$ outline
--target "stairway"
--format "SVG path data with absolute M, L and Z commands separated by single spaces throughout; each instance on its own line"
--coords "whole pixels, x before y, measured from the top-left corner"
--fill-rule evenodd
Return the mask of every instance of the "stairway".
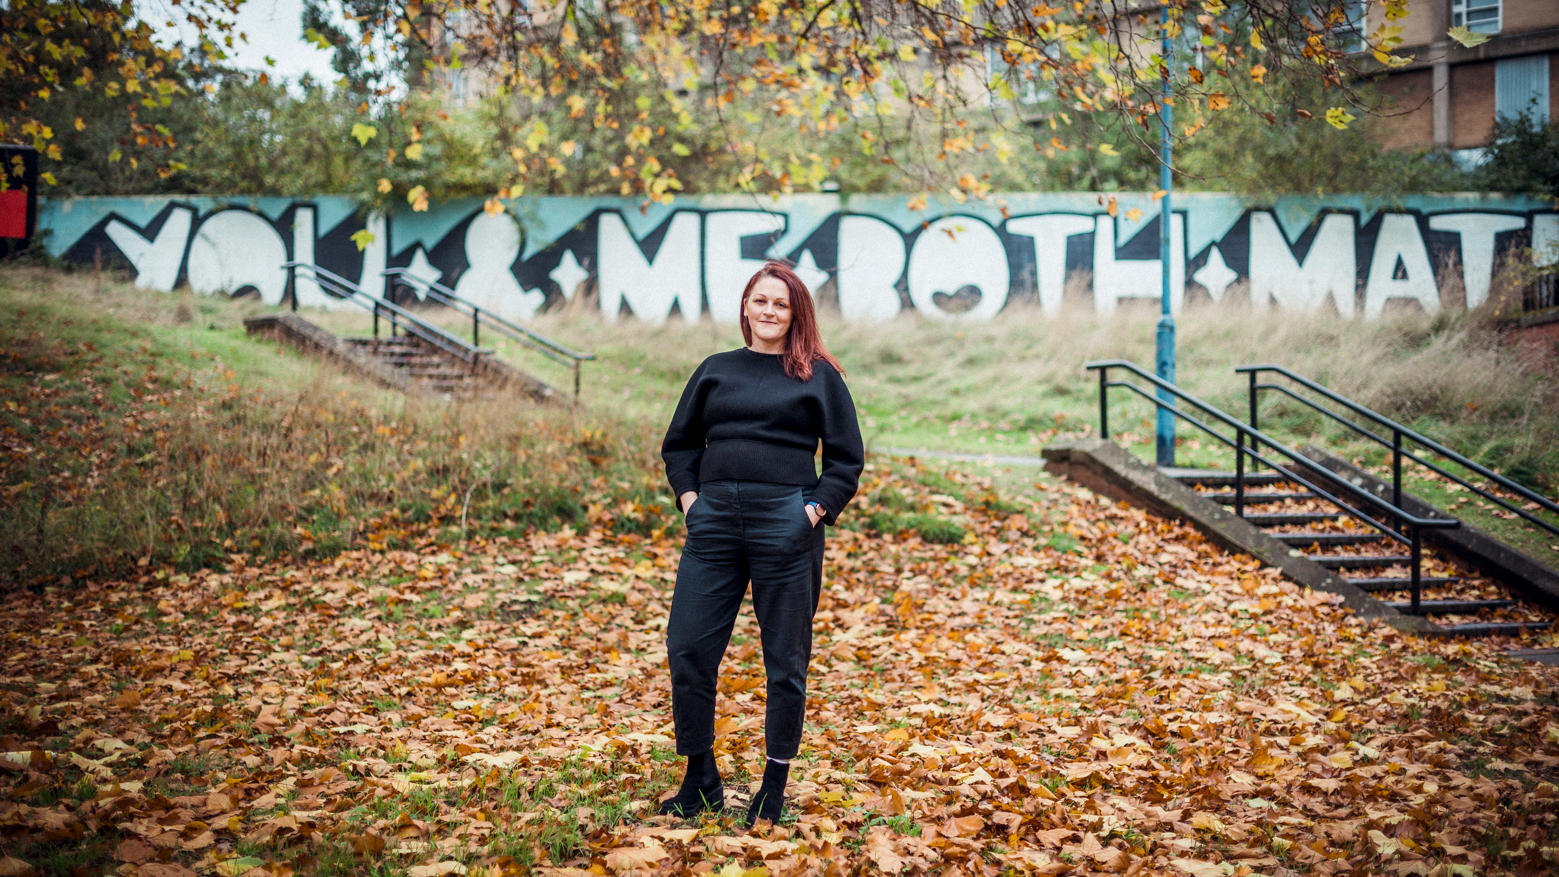
M 1412 613 L 1411 590 L 1412 558 L 1405 546 L 1355 518 L 1336 505 L 1301 486 L 1272 473 L 1245 473 L 1243 519 L 1364 591 L 1385 597 L 1387 606 L 1404 613 Z M 1500 584 L 1463 567 L 1426 544 L 1421 550 L 1421 564 L 1419 614 L 1434 616 L 1472 616 L 1465 623 L 1442 625 L 1446 632 L 1461 635 L 1513 634 L 1525 630 L 1544 630 L 1551 624 L 1538 609 L 1513 600 Z M 1160 471 L 1195 490 L 1201 496 L 1228 507 L 1236 505 L 1236 476 L 1233 472 L 1164 468 Z
M 417 337 L 404 335 L 392 337 L 345 337 L 341 339 L 352 351 L 372 357 L 395 372 L 407 378 L 413 387 L 438 395 L 456 398 L 468 398 L 491 388 L 489 381 L 474 371 L 471 365 Z

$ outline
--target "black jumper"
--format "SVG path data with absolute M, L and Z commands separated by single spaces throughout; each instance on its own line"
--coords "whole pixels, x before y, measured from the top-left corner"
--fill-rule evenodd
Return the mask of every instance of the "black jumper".
M 713 748 L 717 673 L 749 580 L 761 636 L 767 680 L 766 747 L 768 757 L 787 761 L 796 755 L 801 738 L 814 615 L 820 594 L 824 538 L 822 526 L 811 526 L 804 505 L 812 500 L 823 506 L 823 522 L 832 525 L 856 491 L 865 456 L 853 402 L 841 376 L 825 361 L 814 362 L 812 378 L 804 382 L 785 374 L 781 357 L 744 348 L 708 357 L 688 381 L 663 443 L 662 453 L 673 495 L 696 490 L 700 496 L 687 511 L 688 534 L 679 569 L 667 631 L 677 752 L 687 757 Z M 813 461 L 821 443 L 821 474 Z

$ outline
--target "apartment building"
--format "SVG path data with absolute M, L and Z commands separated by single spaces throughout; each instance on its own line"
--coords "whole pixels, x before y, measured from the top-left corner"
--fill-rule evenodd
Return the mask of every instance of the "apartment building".
M 1392 114 L 1375 122 L 1374 133 L 1383 146 L 1395 148 L 1441 148 L 1451 150 L 1461 164 L 1474 166 L 1481 158 L 1481 149 L 1492 140 L 1497 117 L 1529 113 L 1543 124 L 1559 117 L 1559 0 L 1410 0 L 1399 54 L 1414 56 L 1411 64 L 1391 70 L 1380 84 L 1381 91 L 1393 100 Z M 1446 31 L 1459 25 L 1489 36 L 1486 42 L 1468 49 L 1450 39 Z M 1381 7 L 1371 3 L 1367 31 L 1380 24 Z

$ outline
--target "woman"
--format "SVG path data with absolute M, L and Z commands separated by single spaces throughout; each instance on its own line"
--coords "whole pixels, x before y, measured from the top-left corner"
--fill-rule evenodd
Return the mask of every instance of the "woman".
M 802 731 L 813 620 L 820 594 L 825 535 L 820 524 L 832 525 L 855 493 L 865 457 L 853 402 L 842 379 L 843 369 L 822 343 L 810 294 L 798 276 L 782 263 L 768 262 L 751 278 L 742 294 L 740 324 L 746 347 L 708 357 L 686 385 L 662 446 L 668 477 L 688 529 L 666 633 L 678 754 L 688 759 L 680 791 L 661 805 L 661 813 L 686 817 L 723 808 L 723 788 L 713 753 L 717 675 L 748 581 L 760 630 L 767 678 L 766 763 L 762 782 L 743 823 L 748 826 L 761 819 L 779 821 L 790 762 L 797 752 Z M 813 465 L 819 441 L 822 447 L 821 475 Z

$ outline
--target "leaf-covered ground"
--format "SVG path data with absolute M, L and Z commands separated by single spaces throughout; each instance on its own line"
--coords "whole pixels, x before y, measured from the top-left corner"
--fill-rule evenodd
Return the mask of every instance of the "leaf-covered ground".
M 453 545 L 413 542 L 417 550 L 356 550 L 314 565 L 248 565 L 236 554 L 224 570 L 185 575 L 148 567 L 139 578 L 6 597 L 0 704 L 1 872 L 167 875 L 625 873 L 767 875 L 874 873 L 1166 873 L 1189 877 L 1304 874 L 1538 875 L 1559 871 L 1559 668 L 1503 658 L 1512 641 L 1421 641 L 1366 622 L 1179 527 L 1066 485 L 1002 495 L 975 477 L 879 460 L 867 474 L 856 519 L 881 521 L 895 508 L 962 527 L 963 540 L 928 543 L 917 528 L 840 530 L 831 533 L 803 753 L 794 767 L 789 816 L 778 826 L 746 834 L 734 825 L 762 762 L 762 668 L 755 627 L 745 610 L 723 672 L 718 752 L 734 809 L 696 824 L 647 815 L 676 782 L 663 637 L 681 534 L 614 534 L 602 509 L 592 527 Z

